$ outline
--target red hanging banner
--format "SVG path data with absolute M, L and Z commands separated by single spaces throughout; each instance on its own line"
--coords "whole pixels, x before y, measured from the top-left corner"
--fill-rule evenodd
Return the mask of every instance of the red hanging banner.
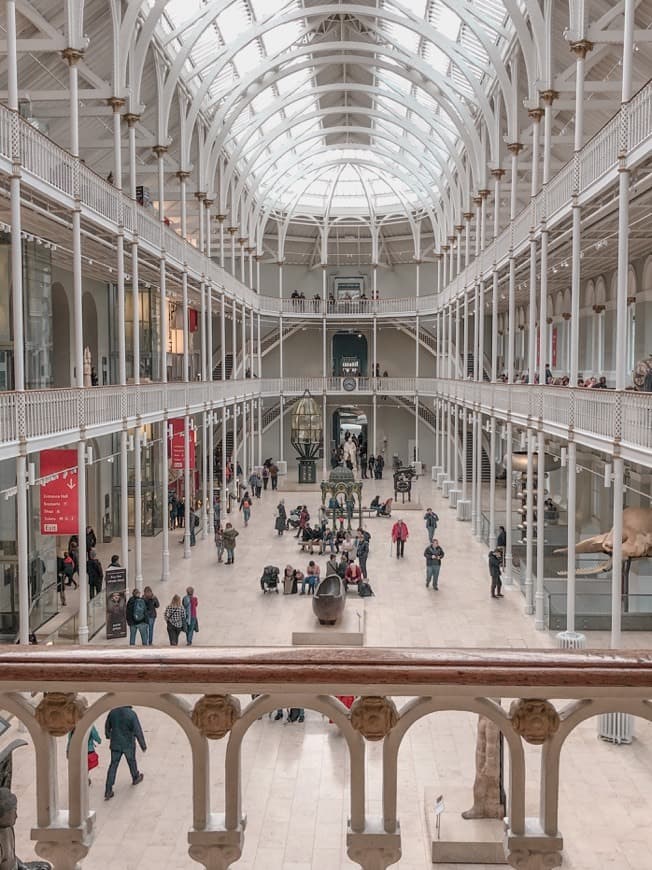
M 78 533 L 79 529 L 78 512 L 78 484 L 77 451 L 68 449 L 51 449 L 40 452 L 40 475 L 43 481 L 40 487 L 40 503 L 41 535 L 68 535 Z
M 185 469 L 185 443 L 184 430 L 178 432 L 174 432 L 170 440 L 170 445 L 171 465 L 172 469 Z M 190 430 L 189 457 L 189 468 L 194 468 L 195 464 L 195 434 L 193 430 Z

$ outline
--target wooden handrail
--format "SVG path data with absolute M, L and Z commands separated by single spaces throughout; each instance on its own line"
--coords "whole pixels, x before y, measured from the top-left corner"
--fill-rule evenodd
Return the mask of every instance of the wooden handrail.
M 193 691 L 190 686 L 215 686 L 236 691 L 235 686 L 269 688 L 283 686 L 285 691 L 310 691 L 309 686 L 358 688 L 360 694 L 373 693 L 369 687 L 380 687 L 392 694 L 421 694 L 432 687 L 508 687 L 531 697 L 536 689 L 559 689 L 559 697 L 579 697 L 570 690 L 595 688 L 633 690 L 652 688 L 652 650 L 613 652 L 605 651 L 363 648 L 226 648 L 194 646 L 186 651 L 177 649 L 61 647 L 46 650 L 9 648 L 0 651 L 0 690 L 81 690 L 130 683 L 153 689 L 164 684 L 167 690 Z

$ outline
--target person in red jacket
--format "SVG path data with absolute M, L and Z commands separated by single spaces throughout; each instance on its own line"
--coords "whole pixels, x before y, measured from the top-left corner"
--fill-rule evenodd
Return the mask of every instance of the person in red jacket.
M 396 545 L 396 555 L 398 559 L 404 556 L 404 548 L 405 542 L 409 536 L 408 528 L 406 524 L 403 520 L 399 519 L 393 526 L 392 531 L 392 540 Z
M 362 572 L 360 567 L 351 559 L 346 569 L 344 578 L 347 585 L 352 584 L 359 585 L 362 579 Z

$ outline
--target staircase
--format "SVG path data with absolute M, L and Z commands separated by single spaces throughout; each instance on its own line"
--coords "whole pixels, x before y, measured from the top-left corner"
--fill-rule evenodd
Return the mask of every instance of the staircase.
M 437 434 L 436 421 L 436 417 L 432 410 L 421 402 L 419 405 L 419 419 L 428 426 L 433 433 Z M 415 412 L 415 402 L 409 398 L 401 396 L 395 396 L 400 405 L 409 410 L 414 414 Z
M 466 465 L 467 482 L 472 479 L 473 457 L 474 444 L 471 429 L 467 434 Z M 481 454 L 481 480 L 484 482 L 490 482 L 490 462 L 484 447 L 482 447 Z
M 474 353 L 468 353 L 467 357 L 466 370 L 466 376 L 472 378 L 474 377 L 475 367 Z M 482 372 L 482 380 L 490 383 L 490 377 L 485 365 L 483 365 Z
M 267 431 L 279 417 L 280 411 L 280 402 L 279 402 L 264 410 L 262 414 L 262 431 L 263 433 Z M 286 398 L 284 405 L 284 413 L 286 414 L 302 396 L 297 396 L 296 397 Z
M 434 357 L 436 354 L 436 339 L 434 335 L 428 331 L 420 327 L 418 333 L 420 346 L 431 353 Z M 409 336 L 414 340 L 416 339 L 416 330 L 408 325 L 398 321 L 391 324 L 398 330 Z
M 230 379 L 233 371 L 233 354 L 228 352 L 225 356 L 225 365 L 226 379 Z M 222 364 L 221 359 L 214 367 L 213 372 L 213 380 L 222 380 Z

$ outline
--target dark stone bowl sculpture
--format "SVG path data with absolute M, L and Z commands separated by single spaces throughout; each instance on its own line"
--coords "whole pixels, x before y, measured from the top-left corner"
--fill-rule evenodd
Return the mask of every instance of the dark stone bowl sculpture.
M 313 610 L 321 625 L 335 625 L 343 613 L 346 601 L 346 593 L 342 579 L 336 573 L 330 573 L 319 583 L 312 602 Z

